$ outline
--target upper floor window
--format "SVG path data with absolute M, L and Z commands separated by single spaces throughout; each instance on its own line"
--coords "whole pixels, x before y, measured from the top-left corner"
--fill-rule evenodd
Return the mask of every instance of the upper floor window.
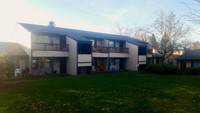
M 146 55 L 147 53 L 147 47 L 145 46 L 143 47 L 139 47 L 138 50 L 138 54 L 141 55 Z
M 97 44 L 96 40 L 91 40 L 92 42 L 92 46 L 97 46 Z
M 115 42 L 113 41 L 109 41 L 109 47 L 115 47 Z
M 51 36 L 49 36 L 48 39 L 49 44 L 53 44 L 54 42 L 53 37 Z
M 91 43 L 78 43 L 78 54 L 91 54 L 92 50 L 92 48 Z

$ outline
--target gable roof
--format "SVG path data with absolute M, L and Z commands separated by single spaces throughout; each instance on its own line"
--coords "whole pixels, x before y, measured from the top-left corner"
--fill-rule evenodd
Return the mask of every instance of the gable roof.
M 200 49 L 195 49 L 197 50 L 186 50 L 185 53 L 184 53 L 180 56 L 175 59 L 180 60 L 200 60 Z
M 10 56 L 28 56 L 18 43 L 6 42 L 0 42 L 0 53 L 4 53 Z
M 126 41 L 139 46 L 147 46 L 148 43 L 144 41 L 139 40 L 128 36 L 116 35 L 112 34 L 102 33 L 87 31 L 79 30 L 64 28 L 49 26 L 37 25 L 33 24 L 19 23 L 22 26 L 30 32 L 41 33 L 46 33 L 51 34 L 62 35 L 67 36 L 75 40 L 80 41 L 91 41 L 87 38 L 98 39 L 104 39 L 111 40 L 122 41 Z
M 158 53 L 153 53 L 152 56 L 154 58 L 162 58 L 162 55 Z

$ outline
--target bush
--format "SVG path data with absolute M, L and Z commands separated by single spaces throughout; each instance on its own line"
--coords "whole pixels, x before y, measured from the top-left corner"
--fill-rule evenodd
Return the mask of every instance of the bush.
M 177 74 L 179 71 L 178 67 L 174 65 L 168 64 L 154 64 L 149 66 L 146 68 L 147 73 L 148 72 L 149 72 L 157 74 Z
M 200 68 L 190 67 L 189 67 L 184 70 L 184 74 L 191 75 L 200 75 Z
M 8 56 L 6 54 L 2 53 L 1 55 L 0 53 L 0 78 L 9 78 L 14 75 L 14 63 L 12 59 Z

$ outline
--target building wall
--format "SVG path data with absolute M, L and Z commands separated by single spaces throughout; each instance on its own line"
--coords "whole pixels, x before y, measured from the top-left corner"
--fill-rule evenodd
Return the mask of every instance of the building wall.
M 78 57 L 78 62 L 82 62 L 83 63 L 88 62 L 86 63 L 91 62 L 91 54 L 79 54 Z
M 109 53 L 109 57 L 114 58 L 128 58 L 129 57 L 129 53 Z
M 74 40 L 68 37 L 67 40 L 68 45 L 69 43 L 69 58 L 67 60 L 67 73 L 73 75 L 77 75 L 77 42 Z
M 132 70 L 137 71 L 138 69 L 138 46 L 135 45 L 128 42 L 126 42 L 126 47 L 129 48 L 129 52 L 128 59 L 126 61 L 126 69 L 128 70 Z
M 92 58 L 91 54 L 78 54 L 78 65 L 79 67 L 88 66 L 92 66 Z
M 55 51 L 33 51 L 32 54 L 33 57 L 68 57 L 69 56 L 69 52 Z
M 147 60 L 147 56 L 145 55 L 139 55 L 139 64 L 146 64 Z

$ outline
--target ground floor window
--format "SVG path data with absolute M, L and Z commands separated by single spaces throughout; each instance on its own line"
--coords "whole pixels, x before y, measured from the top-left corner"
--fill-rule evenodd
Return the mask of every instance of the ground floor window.
M 51 74 L 52 67 L 51 66 L 51 60 L 48 58 L 44 57 L 41 57 L 37 58 L 33 58 L 32 61 L 32 74 L 34 75 L 38 75 Z
M 144 70 L 145 70 L 145 69 L 147 65 L 145 64 L 140 64 L 138 68 L 139 71 Z
M 91 74 L 92 69 L 91 71 L 92 67 L 90 66 L 86 66 L 84 67 L 78 67 L 78 72 L 79 76 L 81 74 Z

